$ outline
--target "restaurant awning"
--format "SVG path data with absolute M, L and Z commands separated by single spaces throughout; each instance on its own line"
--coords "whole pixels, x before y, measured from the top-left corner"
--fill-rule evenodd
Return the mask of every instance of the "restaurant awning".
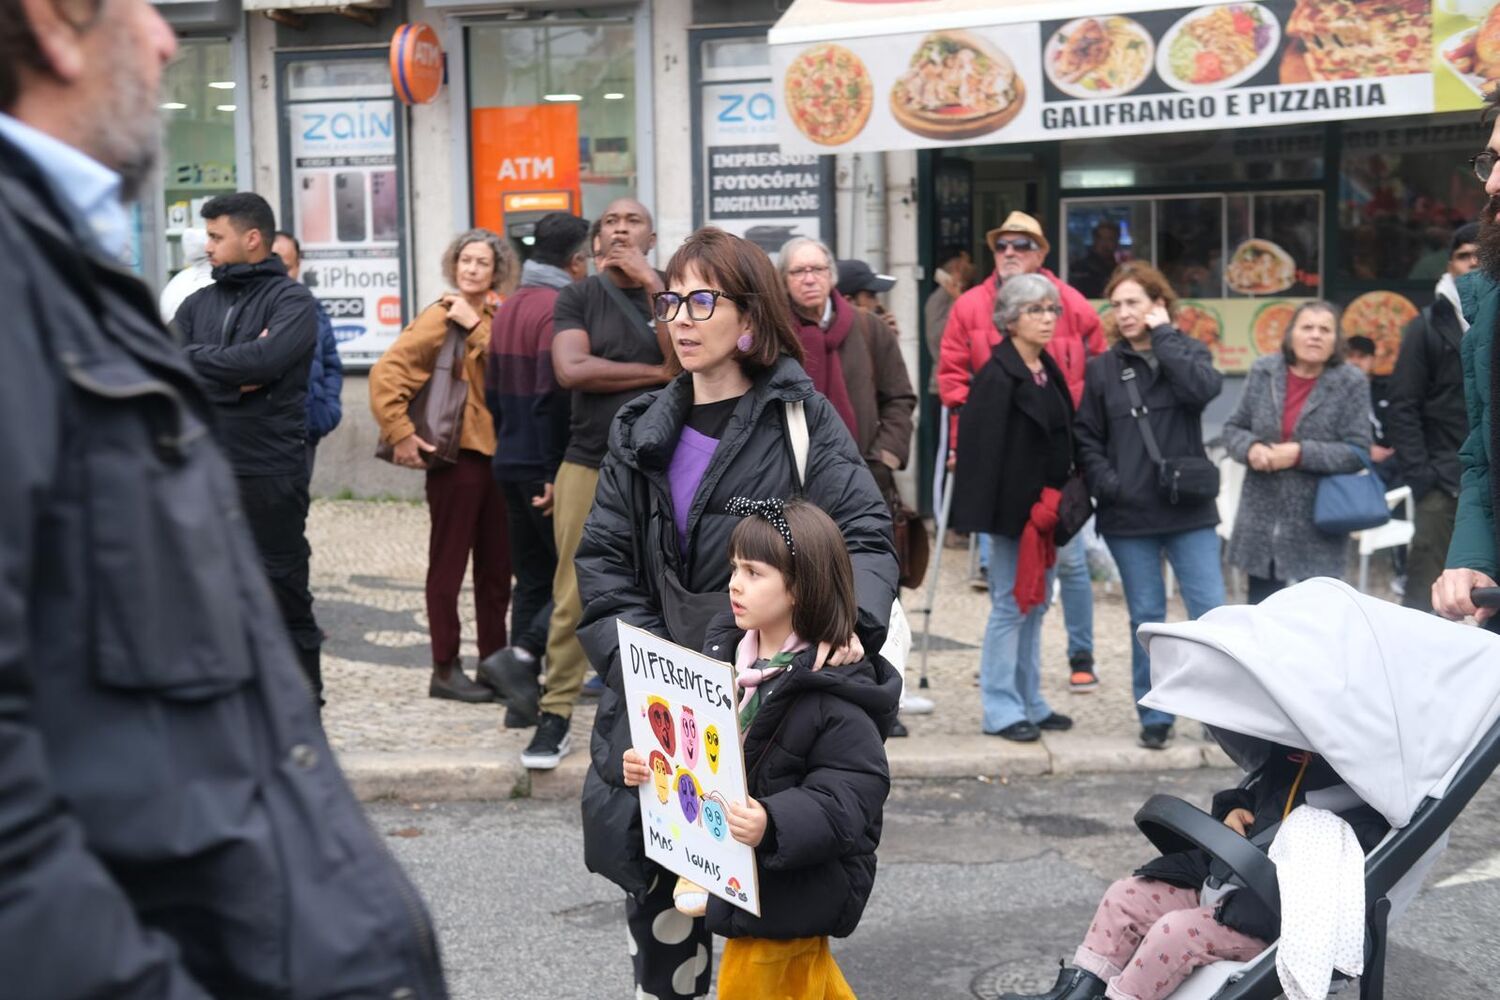
M 768 35 L 776 85 L 786 113 L 780 116 L 783 148 L 813 152 L 863 151 L 1237 128 L 1478 108 L 1484 87 L 1500 77 L 1500 65 L 1484 65 L 1473 44 L 1492 9 L 1452 14 L 1432 0 L 1269 0 L 1200 6 L 1173 0 L 1019 0 L 797 0 Z

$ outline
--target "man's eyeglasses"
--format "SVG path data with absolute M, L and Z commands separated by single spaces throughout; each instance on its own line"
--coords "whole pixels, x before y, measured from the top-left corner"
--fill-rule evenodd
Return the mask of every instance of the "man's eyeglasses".
M 790 269 L 787 273 L 790 278 L 794 280 L 800 280 L 808 276 L 815 276 L 820 277 L 827 274 L 832 270 L 828 265 L 821 265 L 819 266 L 807 266 Z
M 1470 158 L 1469 162 L 1475 176 L 1483 183 L 1488 183 L 1497 161 L 1500 160 L 1500 153 L 1487 149 Z
M 1020 253 L 1032 252 L 1040 249 L 1040 245 L 1034 240 L 1028 237 L 1016 238 L 1009 239 L 1001 237 L 995 240 L 993 248 L 996 254 L 1003 254 L 1008 249 Z
M 1056 318 L 1063 314 L 1063 308 L 1059 305 L 1034 303 L 1022 307 L 1021 314 L 1028 317 L 1037 319 L 1049 316 Z
M 653 296 L 654 314 L 657 321 L 669 322 L 675 319 L 683 305 L 686 305 L 688 318 L 696 323 L 708 320 L 714 313 L 718 298 L 723 297 L 736 302 L 733 297 L 719 290 L 706 288 L 693 290 L 683 294 L 667 291 L 657 293 Z

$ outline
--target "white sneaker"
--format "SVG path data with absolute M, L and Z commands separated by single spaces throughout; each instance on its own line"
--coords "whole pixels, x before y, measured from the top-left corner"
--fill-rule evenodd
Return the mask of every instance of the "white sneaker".
M 920 715 L 931 714 L 935 708 L 935 704 L 931 699 L 918 695 L 910 695 L 903 693 L 900 698 L 899 709 L 902 713 L 913 715 Z

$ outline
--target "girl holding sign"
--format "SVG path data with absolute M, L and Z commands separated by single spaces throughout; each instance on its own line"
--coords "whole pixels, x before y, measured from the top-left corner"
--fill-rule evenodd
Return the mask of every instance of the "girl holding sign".
M 781 498 L 802 494 L 837 523 L 853 574 L 856 610 L 845 618 L 844 635 L 833 638 L 827 666 L 848 666 L 864 659 L 864 650 L 881 649 L 898 582 L 888 508 L 844 423 L 799 363 L 803 352 L 775 268 L 755 244 L 717 229 L 704 227 L 690 236 L 667 263 L 664 292 L 654 297 L 655 316 L 669 327 L 678 375 L 669 385 L 624 403 L 615 419 L 592 510 L 583 530 L 576 561 L 583 611 L 578 634 L 593 666 L 606 681 L 595 719 L 590 766 L 582 797 L 585 863 L 624 889 L 635 979 L 640 991 L 663 1000 L 684 1000 L 709 993 L 712 940 L 703 919 L 683 915 L 674 908 L 674 875 L 647 858 L 638 790 L 624 784 L 620 761 L 631 740 L 619 663 L 618 620 L 691 649 L 704 649 L 708 623 L 730 609 L 728 543 L 741 518 L 727 510 L 734 497 Z M 804 467 L 795 460 L 787 417 L 800 406 L 809 435 Z M 732 646 L 708 655 L 728 661 Z M 726 810 L 711 811 L 716 824 Z
M 871 890 L 889 776 L 883 742 L 896 716 L 901 683 L 892 666 L 877 655 L 846 666 L 829 666 L 830 652 L 852 629 L 856 606 L 854 575 L 844 538 L 829 516 L 809 502 L 733 499 L 729 511 L 747 515 L 731 534 L 729 595 L 734 628 L 721 618 L 709 629 L 707 648 L 735 648 L 737 699 L 750 797 L 745 803 L 728 803 L 728 829 L 734 839 L 756 849 L 761 917 L 708 895 L 708 930 L 726 937 L 717 991 L 721 1000 L 784 997 L 799 1000 L 842 1000 L 855 997 L 829 951 L 828 936 L 847 936 L 855 930 Z M 632 747 L 623 753 L 622 772 L 627 786 L 653 781 L 647 759 Z

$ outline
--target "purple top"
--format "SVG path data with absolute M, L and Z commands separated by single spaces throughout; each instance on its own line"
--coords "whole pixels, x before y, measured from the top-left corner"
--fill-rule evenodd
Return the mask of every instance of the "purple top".
M 705 435 L 685 425 L 667 470 L 667 475 L 672 498 L 675 524 L 679 543 L 679 551 L 685 558 L 687 551 L 688 514 L 694 497 L 719 443 L 719 439 Z

